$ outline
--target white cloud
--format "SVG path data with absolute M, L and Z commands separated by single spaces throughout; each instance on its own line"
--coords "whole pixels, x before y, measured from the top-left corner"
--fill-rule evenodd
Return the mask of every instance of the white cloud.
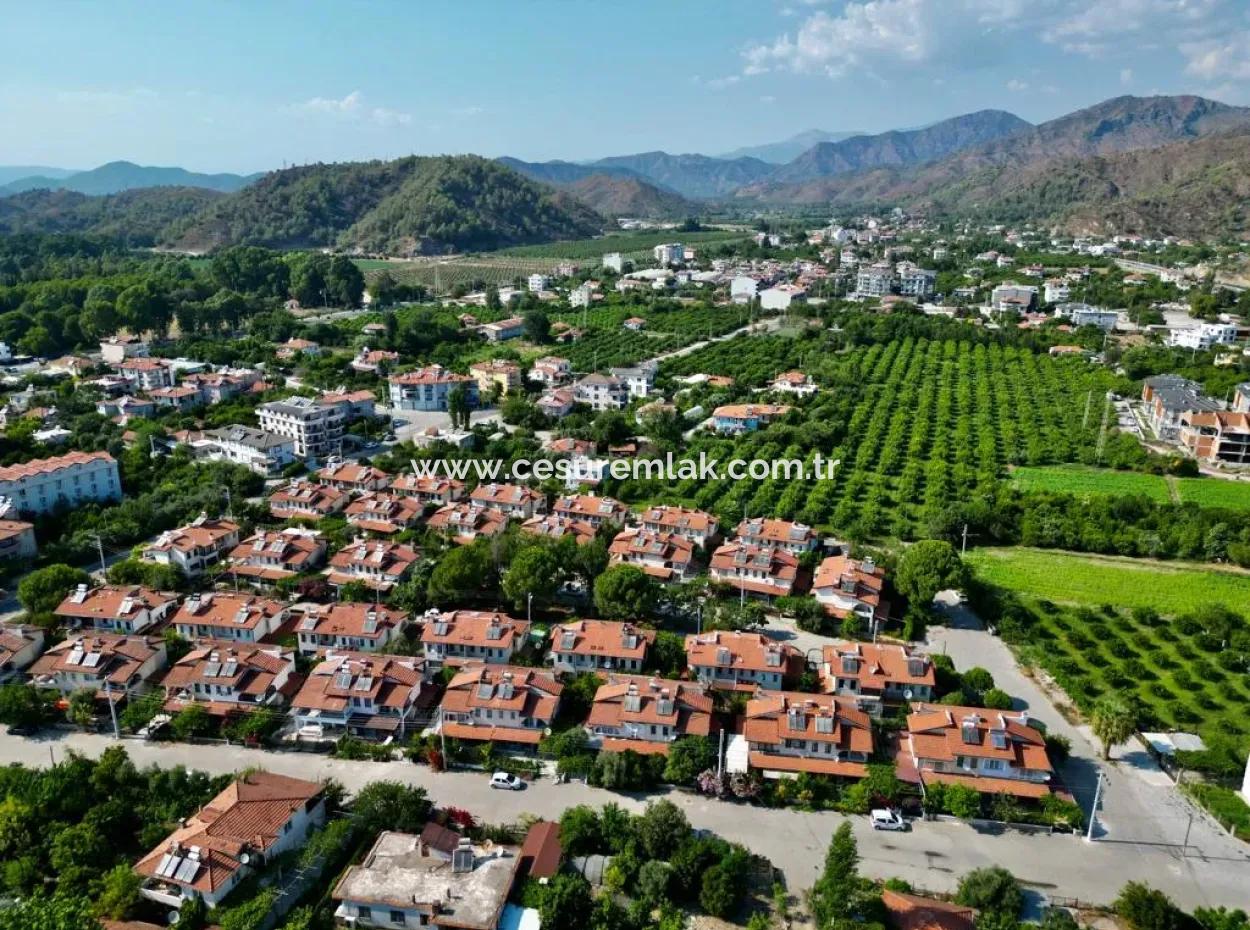
M 412 119 L 411 114 L 379 106 L 370 107 L 366 106 L 363 95 L 360 91 L 354 91 L 341 98 L 314 97 L 299 105 L 297 109 L 306 113 L 323 115 L 338 119 L 373 123 L 380 126 L 409 125 Z
M 1187 61 L 1185 72 L 1208 81 L 1239 82 L 1250 81 L 1250 30 L 1243 30 L 1215 38 L 1205 39 L 1181 44 L 1180 48 Z
M 1130 68 L 1123 68 L 1120 72 L 1119 78 L 1121 85 L 1127 86 L 1132 83 L 1133 77 L 1133 70 Z
M 1012 55 L 1012 39 L 1021 44 L 1038 40 L 1070 53 L 1103 56 L 1160 53 L 1164 44 L 1191 43 L 1192 51 L 1181 50 L 1192 63 L 1191 73 L 1207 73 L 1221 63 L 1237 71 L 1250 66 L 1250 56 L 1245 53 L 1247 39 L 1229 39 L 1228 26 L 1244 8 L 1245 0 L 1101 0 L 1092 4 L 1085 0 L 847 0 L 838 8 L 813 10 L 795 28 L 743 52 L 745 76 L 780 71 L 842 77 L 849 74 L 886 75 L 901 71 L 940 71 L 991 65 Z
M 1006 89 L 1012 92 L 1022 92 L 1028 90 L 1029 86 L 1027 82 L 1014 78 L 1012 78 L 1006 82 Z

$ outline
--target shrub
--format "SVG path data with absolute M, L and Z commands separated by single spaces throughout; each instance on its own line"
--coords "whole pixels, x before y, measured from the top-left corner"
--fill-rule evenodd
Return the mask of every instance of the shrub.
M 1023 893 L 1017 880 L 1010 872 L 1001 867 L 994 866 L 975 870 L 965 875 L 960 882 L 955 900 L 964 906 L 973 907 L 985 913 L 1000 913 L 1015 918 L 1023 907 Z

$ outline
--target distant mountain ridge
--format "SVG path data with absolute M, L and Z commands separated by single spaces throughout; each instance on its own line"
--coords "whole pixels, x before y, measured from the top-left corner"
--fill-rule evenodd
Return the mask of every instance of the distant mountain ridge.
M 824 142 L 836 142 L 853 137 L 867 134 L 860 131 L 845 131 L 831 132 L 812 128 L 781 141 L 737 148 L 732 151 L 715 156 L 721 159 L 728 160 L 744 157 L 752 158 L 778 165 L 788 163 L 815 145 Z
M 94 196 L 113 194 L 128 190 L 155 187 L 194 187 L 225 192 L 237 191 L 263 175 L 259 173 L 245 176 L 228 173 L 205 174 L 188 171 L 179 167 L 164 167 L 142 166 L 126 161 L 114 161 L 87 171 L 65 172 L 58 175 L 36 174 L 14 178 L 0 186 L 0 196 L 40 189 L 67 190 Z
M 662 189 L 639 178 L 615 176 L 598 172 L 558 188 L 600 214 L 610 218 L 627 217 L 650 219 L 680 218 L 698 212 L 697 206 L 678 194 Z

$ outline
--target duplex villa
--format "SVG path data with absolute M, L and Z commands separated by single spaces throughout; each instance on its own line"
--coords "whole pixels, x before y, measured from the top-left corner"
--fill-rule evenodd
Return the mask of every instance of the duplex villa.
M 1048 758 L 1043 734 L 1030 725 L 1027 713 L 922 703 L 913 703 L 900 744 L 900 757 L 907 759 L 917 772 L 922 783 L 963 784 L 985 793 L 1008 794 L 1018 798 L 1039 799 L 1049 794 L 1053 768 Z
M 323 562 L 326 551 L 326 542 L 318 532 L 300 527 L 288 527 L 280 530 L 259 530 L 232 550 L 229 555 L 230 563 L 228 573 L 235 577 L 261 584 L 270 584 L 313 569 Z
M 871 559 L 855 560 L 843 553 L 823 560 L 814 577 L 811 594 L 824 606 L 826 613 L 838 619 L 855 616 L 867 626 L 873 625 L 880 626 L 888 619 L 889 603 L 882 598 L 886 572 Z
M 635 528 L 629 528 L 618 533 L 609 547 L 609 562 L 614 565 L 621 564 L 635 565 L 661 583 L 680 582 L 688 580 L 695 575 L 694 544 L 684 537 L 668 533 L 651 533 Z
M 642 512 L 639 519 L 643 530 L 652 534 L 668 533 L 682 537 L 699 547 L 706 547 L 718 533 L 719 525 L 717 518 L 711 514 L 698 510 L 675 506 L 655 505 Z
M 191 593 L 173 616 L 172 624 L 178 634 L 189 640 L 201 638 L 256 643 L 276 632 L 285 620 L 288 612 L 287 605 L 278 601 L 246 594 L 227 592 Z
M 597 529 L 606 524 L 624 525 L 630 516 L 630 510 L 618 501 L 609 497 L 600 497 L 593 494 L 573 494 L 558 498 L 551 511 L 558 516 L 584 521 Z
M 373 492 L 367 492 L 349 505 L 346 511 L 347 522 L 359 531 L 375 533 L 381 535 L 394 535 L 417 524 L 424 512 L 424 506 L 413 497 Z
M 325 605 L 308 605 L 296 627 L 300 654 L 313 654 L 325 650 L 379 652 L 400 636 L 410 619 L 407 614 L 384 606 L 365 603 L 339 602 Z
M 184 575 L 191 578 L 197 577 L 239 545 L 239 524 L 231 520 L 221 519 L 210 519 L 202 512 L 197 519 L 188 525 L 162 534 L 142 550 L 142 560 L 175 568 Z
M 329 464 L 316 473 L 316 480 L 322 484 L 352 492 L 364 493 L 383 490 L 388 487 L 391 481 L 390 475 L 371 465 L 362 465 L 358 463 L 342 461 Z
M 462 668 L 448 684 L 439 708 L 438 728 L 441 735 L 467 741 L 527 745 L 536 746 L 555 719 L 563 687 L 550 673 L 530 668 L 501 665 L 472 665 Z
M 913 652 L 906 646 L 899 644 L 856 642 L 838 642 L 823 647 L 820 672 L 822 688 L 825 692 L 853 699 L 859 708 L 880 717 L 885 706 L 932 699 L 936 688 L 936 676 L 933 664 L 927 656 Z
M 467 502 L 458 502 L 441 507 L 428 519 L 427 526 L 431 529 L 445 534 L 458 544 L 467 544 L 481 537 L 488 538 L 500 534 L 507 528 L 508 518 L 500 509 Z
M 546 513 L 546 497 L 541 492 L 523 485 L 490 483 L 477 486 L 470 494 L 470 500 L 476 504 L 497 509 L 510 518 L 527 519 L 538 513 Z
M 798 572 L 798 558 L 786 549 L 746 544 L 740 541 L 732 541 L 719 546 L 712 555 L 708 574 L 712 580 L 730 586 L 743 593 L 768 599 L 791 595 Z
M 573 536 L 578 545 L 584 545 L 597 537 L 596 528 L 586 521 L 550 514 L 535 516 L 519 525 L 522 532 L 551 539 L 560 539 L 567 535 Z
M 383 540 L 371 540 L 357 539 L 346 546 L 330 559 L 330 565 L 325 573 L 331 585 L 338 587 L 356 582 L 381 591 L 387 591 L 405 579 L 409 573 L 420 559 L 420 553 L 411 546 Z
M 691 676 L 709 688 L 736 691 L 753 691 L 759 688 L 782 690 L 786 681 L 800 677 L 804 664 L 803 654 L 793 646 L 777 642 L 759 633 L 714 631 L 706 633 L 687 636 L 685 640 L 687 663 Z
M 464 494 L 464 483 L 455 479 L 419 476 L 406 473 L 393 478 L 391 485 L 391 492 L 414 498 L 423 505 L 428 504 L 444 505 L 463 498 Z
M 711 697 L 701 683 L 608 672 L 604 683 L 598 688 L 585 726 L 591 745 L 604 751 L 617 752 L 629 750 L 642 754 L 666 754 L 673 741 L 684 736 L 709 736 L 712 732 L 714 704 Z
M 59 643 L 48 648 L 29 668 L 30 679 L 36 687 L 56 690 L 66 697 L 85 689 L 93 691 L 97 699 L 119 702 L 129 694 L 141 693 L 154 676 L 165 667 L 167 652 L 162 637 L 88 632 L 71 636 Z
M 12 624 L 5 624 L 0 627 L 0 685 L 7 684 L 21 677 L 43 650 L 46 635 L 43 629 L 34 625 Z
M 873 754 L 873 737 L 870 717 L 849 702 L 830 695 L 760 690 L 748 701 L 743 726 L 743 735 L 747 744 L 749 766 L 769 777 L 789 776 L 800 772 L 862 779 L 867 773 L 867 764 Z
M 403 738 L 432 697 L 424 661 L 420 658 L 384 655 L 329 649 L 308 675 L 291 701 L 290 710 L 300 738 L 319 740 L 348 734 L 372 739 Z
M 174 594 L 159 592 L 136 585 L 104 585 L 91 589 L 85 583 L 77 585 L 74 591 L 63 600 L 54 613 L 61 622 L 72 628 L 85 627 L 100 631 L 124 634 L 142 633 L 165 619 L 177 607 L 177 598 Z
M 275 491 L 269 497 L 269 513 L 276 519 L 300 519 L 317 520 L 343 511 L 351 500 L 348 493 L 332 486 L 301 481 L 297 481 Z
M 779 548 L 796 555 L 817 549 L 821 542 L 810 526 L 786 520 L 769 518 L 755 518 L 741 521 L 735 531 L 736 539 L 749 546 Z
M 463 665 L 470 662 L 508 664 L 515 654 L 524 648 L 530 629 L 529 621 L 517 620 L 497 611 L 454 610 L 440 613 L 432 612 L 427 616 L 420 635 L 425 657 L 432 665 Z
M 176 713 L 193 704 L 204 707 L 211 716 L 224 717 L 244 713 L 259 707 L 285 704 L 285 691 L 295 670 L 294 652 L 278 645 L 266 646 L 251 644 L 222 644 L 206 641 L 196 645 L 172 666 L 162 682 L 166 697 L 165 711 Z
M 552 628 L 548 660 L 557 671 L 575 673 L 605 669 L 629 672 L 641 672 L 648 650 L 655 640 L 655 631 L 638 627 L 629 623 L 598 620 L 577 620 Z

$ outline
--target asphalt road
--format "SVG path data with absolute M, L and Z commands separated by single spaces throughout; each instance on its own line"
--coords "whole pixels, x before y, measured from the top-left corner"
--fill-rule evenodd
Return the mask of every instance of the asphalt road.
M 1214 855 L 1214 850 L 1192 849 L 1188 858 L 1169 843 L 1084 842 L 1080 837 L 981 832 L 963 823 L 918 823 L 910 833 L 874 833 L 864 817 L 851 818 L 858 838 L 864 874 L 880 877 L 900 876 L 923 890 L 952 891 L 966 871 L 987 865 L 1004 865 L 1034 890 L 1097 903 L 1110 903 L 1126 880 L 1140 879 L 1162 889 L 1183 906 L 1246 905 L 1250 866 L 1243 847 L 1237 855 Z M 514 821 L 522 812 L 555 819 L 565 808 L 582 803 L 601 805 L 611 800 L 637 812 L 647 799 L 620 795 L 583 785 L 537 781 L 518 793 L 492 790 L 482 772 L 433 773 L 426 767 L 403 762 L 382 763 L 337 761 L 313 754 L 274 752 L 216 745 L 192 745 L 126 740 L 124 745 L 137 765 L 183 765 L 215 773 L 230 773 L 253 765 L 301 778 L 336 778 L 351 792 L 374 780 L 398 780 L 426 788 L 434 802 L 466 808 L 489 822 Z M 693 826 L 707 829 L 769 858 L 784 874 L 791 889 L 808 888 L 817 876 L 830 836 L 844 817 L 838 814 L 761 809 L 675 792 L 668 795 L 685 810 Z M 104 735 L 60 732 L 33 739 L 0 734 L 0 762 L 45 766 L 71 750 L 95 757 L 114 741 Z

